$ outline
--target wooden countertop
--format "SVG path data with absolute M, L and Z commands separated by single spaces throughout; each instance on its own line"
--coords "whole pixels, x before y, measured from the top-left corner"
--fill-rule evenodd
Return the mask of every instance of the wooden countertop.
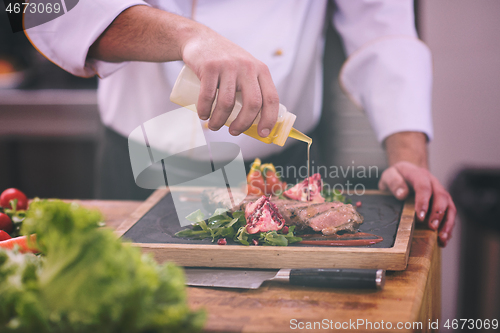
M 429 321 L 434 321 L 440 317 L 440 250 L 437 244 L 437 234 L 417 223 L 413 238 L 408 266 L 404 272 L 387 272 L 385 288 L 381 291 L 339 290 L 291 286 L 273 282 L 267 282 L 257 290 L 218 289 L 188 287 L 188 300 L 193 309 L 206 308 L 208 315 L 205 330 L 220 332 L 276 332 L 297 331 L 299 327 L 306 329 L 308 324 L 312 326 L 316 322 L 316 331 L 326 331 L 320 324 L 332 326 L 330 330 L 335 329 L 335 325 L 344 325 L 345 330 L 360 331 L 370 330 L 369 322 L 374 325 L 372 330 L 385 331 L 382 327 L 387 328 L 389 321 L 393 328 L 386 331 L 429 331 Z M 104 215 L 108 227 L 115 228 L 142 203 L 135 201 L 90 201 L 80 201 L 85 206 L 99 209 Z M 365 322 L 359 327 L 350 325 L 358 320 Z M 395 330 L 398 324 L 403 325 L 402 330 Z M 421 322 L 420 328 L 413 322 Z M 411 325 L 413 329 L 404 329 L 405 324 L 407 328 Z

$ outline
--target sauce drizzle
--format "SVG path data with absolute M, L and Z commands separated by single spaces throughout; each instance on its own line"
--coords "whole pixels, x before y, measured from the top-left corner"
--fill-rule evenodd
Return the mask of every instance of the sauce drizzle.
M 312 144 L 312 139 L 294 128 L 292 128 L 289 134 L 289 137 L 291 137 L 300 141 L 306 142 L 308 144 L 307 151 L 307 179 L 309 179 L 310 175 L 310 148 Z M 310 188 L 308 185 L 308 191 L 307 200 L 310 201 Z

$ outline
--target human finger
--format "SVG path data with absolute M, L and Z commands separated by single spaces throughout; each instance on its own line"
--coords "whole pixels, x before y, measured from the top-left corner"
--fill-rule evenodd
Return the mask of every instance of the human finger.
M 217 131 L 224 125 L 231 114 L 234 107 L 235 102 L 236 84 L 236 71 L 231 70 L 227 70 L 220 74 L 219 91 L 217 97 L 217 101 L 213 112 L 208 125 L 211 130 Z
M 396 168 L 390 167 L 383 172 L 381 178 L 379 182 L 379 189 L 383 191 L 388 190 L 399 200 L 404 200 L 409 193 L 409 189 L 403 177 Z
M 453 228 L 454 228 L 457 211 L 455 206 L 450 196 L 450 199 L 447 211 L 445 217 L 438 234 L 438 240 L 441 246 L 446 246 L 448 242 L 451 238 Z
M 425 169 L 416 166 L 410 163 L 406 163 L 402 162 L 394 165 L 405 179 L 410 185 L 413 189 L 415 193 L 415 209 L 418 219 L 422 222 L 424 221 L 428 211 L 432 194 L 432 187 L 430 179 L 430 173 Z
M 268 68 L 266 65 L 262 64 L 261 75 L 258 76 L 258 79 L 261 91 L 262 97 L 262 101 L 261 118 L 258 124 L 258 132 L 261 137 L 267 137 L 270 133 L 275 125 L 277 120 L 279 109 L 279 97 L 275 86 Z
M 432 205 L 429 211 L 428 224 L 429 228 L 437 231 L 444 217 L 451 199 L 449 195 L 445 189 L 441 185 L 438 180 L 433 177 L 431 178 L 432 190 Z
M 209 69 L 204 71 L 200 78 L 200 93 L 198 98 L 197 109 L 198 115 L 200 119 L 205 120 L 209 119 L 211 112 L 213 103 L 216 97 L 217 88 L 219 77 L 219 73 L 214 69 Z
M 250 128 L 262 107 L 262 95 L 257 76 L 253 71 L 239 77 L 242 97 L 242 108 L 236 118 L 231 124 L 229 130 L 230 134 L 236 136 Z

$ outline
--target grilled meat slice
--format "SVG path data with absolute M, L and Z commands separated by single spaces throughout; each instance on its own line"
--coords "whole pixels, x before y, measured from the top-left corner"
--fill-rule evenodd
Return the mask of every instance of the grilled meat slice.
M 321 232 L 326 235 L 334 234 L 342 230 L 353 232 L 363 222 L 363 218 L 355 209 L 352 205 L 339 202 L 330 202 L 313 204 L 288 200 L 277 200 L 273 201 L 284 218 L 287 225 L 296 225 L 298 229 L 309 227 L 316 231 Z
M 313 204 L 309 203 L 299 202 L 301 204 L 291 203 L 287 203 L 286 200 L 280 200 L 284 202 L 274 202 L 277 206 L 280 212 L 284 216 L 287 225 L 308 226 L 308 221 L 315 216 L 324 212 L 334 209 L 340 205 L 344 204 L 335 202 L 323 203 L 319 203 Z
M 292 200 L 285 200 L 272 197 L 271 200 L 277 207 L 280 214 L 284 217 L 286 225 L 295 225 L 297 229 L 304 229 L 309 227 L 318 232 L 328 235 L 334 234 L 340 231 L 345 231 L 354 232 L 357 227 L 363 222 L 363 218 L 351 204 L 344 204 L 340 202 L 330 202 L 320 203 L 304 202 Z M 214 191 L 207 191 L 203 192 L 203 202 L 208 203 L 211 210 L 220 207 L 232 207 L 227 202 L 220 199 L 228 196 L 225 194 L 217 194 L 218 190 Z M 245 210 L 246 205 L 254 202 L 259 199 L 259 196 L 248 196 L 232 210 Z M 237 197 L 241 200 L 241 196 Z
M 345 231 L 354 232 L 363 221 L 362 217 L 351 204 L 343 204 L 332 209 L 327 210 L 314 216 L 308 220 L 309 224 L 308 226 L 317 231 L 321 231 L 325 235 L 329 235 L 337 233 L 340 231 Z

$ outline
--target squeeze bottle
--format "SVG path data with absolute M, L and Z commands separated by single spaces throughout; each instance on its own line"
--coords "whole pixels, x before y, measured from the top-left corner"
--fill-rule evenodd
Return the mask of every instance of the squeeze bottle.
M 279 109 L 278 118 L 276 124 L 273 128 L 268 136 L 264 138 L 260 136 L 257 131 L 257 125 L 261 118 L 260 111 L 250 128 L 243 133 L 265 143 L 273 143 L 280 146 L 284 145 L 291 132 L 293 137 L 295 133 L 303 134 L 292 128 L 297 116 L 288 112 L 285 106 L 279 103 Z M 185 65 L 182 69 L 176 81 L 170 96 L 171 101 L 181 106 L 186 107 L 197 103 L 200 91 L 200 81 L 194 72 L 190 68 Z M 236 119 L 242 107 L 242 99 L 241 92 L 236 92 L 235 99 L 235 105 L 230 115 L 225 124 L 226 126 L 230 126 L 232 122 Z M 214 102 L 212 109 L 214 109 L 216 103 Z M 197 110 L 189 108 L 194 111 Z

